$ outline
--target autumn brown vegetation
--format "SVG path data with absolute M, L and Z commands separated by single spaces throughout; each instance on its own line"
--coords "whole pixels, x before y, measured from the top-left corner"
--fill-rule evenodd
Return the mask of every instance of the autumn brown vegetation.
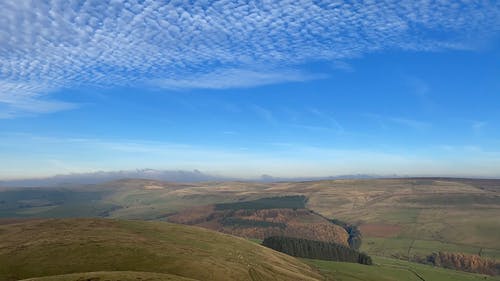
M 461 253 L 437 252 L 439 253 L 433 253 L 423 259 L 418 260 L 421 262 L 430 264 L 435 266 L 458 270 L 462 271 L 492 275 L 500 275 L 500 262 L 490 259 L 484 258 L 478 255 L 469 255 Z
M 324 217 L 304 208 L 304 204 L 307 199 L 303 196 L 286 196 L 282 197 L 264 198 L 252 201 L 248 201 L 220 204 L 189 209 L 168 217 L 168 221 L 172 222 L 199 226 L 242 237 L 262 239 L 271 236 L 286 236 L 328 242 L 332 242 L 343 245 L 349 246 L 349 234 L 344 227 L 333 223 Z

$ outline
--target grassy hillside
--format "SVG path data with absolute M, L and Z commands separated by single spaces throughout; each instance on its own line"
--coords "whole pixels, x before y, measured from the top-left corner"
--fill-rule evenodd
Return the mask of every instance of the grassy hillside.
M 200 228 L 159 222 L 149 222 L 97 219 L 49 219 L 2 224 L 0 228 L 0 280 L 13 280 L 83 272 L 110 271 L 132 271 L 162 273 L 200 280 L 318 280 L 322 278 L 307 265 L 292 257 L 271 250 L 246 240 Z M 61 276 L 50 280 L 68 280 L 69 276 Z
M 303 187 L 309 195 L 308 207 L 326 216 L 360 224 L 360 228 L 364 238 L 361 250 L 376 255 L 406 258 L 416 255 L 425 255 L 435 251 L 462 252 L 473 254 L 481 253 L 483 256 L 500 259 L 500 241 L 497 236 L 500 231 L 500 180 L 488 180 L 488 189 L 482 187 L 480 179 L 478 185 L 472 185 L 474 180 L 465 181 L 450 179 L 388 179 L 386 180 L 346 180 L 315 182 Z
M 74 280 L 83 281 L 110 281 L 114 280 L 125 281 L 193 281 L 196 279 L 185 278 L 177 275 L 143 272 L 120 271 L 118 272 L 99 272 L 79 273 L 59 275 L 43 277 L 38 277 L 21 280 L 24 281 L 76 281 Z
M 305 259 L 302 260 L 319 269 L 322 274 L 326 277 L 326 280 L 345 281 L 399 281 L 403 280 L 408 281 L 487 281 L 500 280 L 500 277 L 495 277 L 484 275 L 474 274 L 440 268 L 388 258 L 374 257 L 374 265 L 368 266 L 359 264 Z
M 307 197 L 303 196 L 297 196 L 282 196 L 278 197 L 262 198 L 250 201 L 245 201 L 230 203 L 226 203 L 216 204 L 215 207 L 216 210 L 250 210 L 273 209 L 304 209 L 305 207 Z
M 19 217 L 67 217 L 98 217 L 107 216 L 111 211 L 116 210 L 120 206 L 105 201 L 104 198 L 114 191 L 102 189 L 95 190 L 79 189 L 53 188 L 28 188 L 24 189 L 18 188 L 11 189 L 0 189 L 0 218 Z

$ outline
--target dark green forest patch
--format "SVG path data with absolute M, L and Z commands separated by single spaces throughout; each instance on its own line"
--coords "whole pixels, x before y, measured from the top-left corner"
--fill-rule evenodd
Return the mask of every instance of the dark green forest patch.
M 304 258 L 337 261 L 357 263 L 371 265 L 372 263 L 371 257 L 345 246 L 339 244 L 291 237 L 277 236 L 271 236 L 273 237 L 268 237 L 263 240 L 262 245 L 287 254 L 292 256 Z
M 224 227 L 229 227 L 247 228 L 262 227 L 276 227 L 282 229 L 286 228 L 286 224 L 285 223 L 281 223 L 265 221 L 255 220 L 243 219 L 235 217 L 227 217 L 222 220 L 221 223 Z

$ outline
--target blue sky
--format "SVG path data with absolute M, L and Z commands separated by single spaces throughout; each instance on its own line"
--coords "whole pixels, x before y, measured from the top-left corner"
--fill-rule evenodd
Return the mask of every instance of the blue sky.
M 254 177 L 264 174 L 290 177 L 350 174 L 471 176 L 500 177 L 500 5 L 495 1 L 314 1 L 2 1 L 0 7 L 4 15 L 0 20 L 0 179 L 47 176 L 57 174 L 142 168 L 199 170 L 229 176 Z

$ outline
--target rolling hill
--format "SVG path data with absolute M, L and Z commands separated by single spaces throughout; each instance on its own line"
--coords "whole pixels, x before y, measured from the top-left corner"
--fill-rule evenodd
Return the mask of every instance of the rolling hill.
M 43 219 L 39 220 L 4 222 L 0 227 L 0 280 L 16 280 L 36 277 L 36 280 L 79 280 L 74 278 L 89 276 L 87 280 L 140 280 L 199 280 L 321 280 L 321 276 L 309 266 L 294 258 L 269 249 L 247 240 L 219 233 L 201 228 L 160 222 L 152 222 L 98 219 Z

